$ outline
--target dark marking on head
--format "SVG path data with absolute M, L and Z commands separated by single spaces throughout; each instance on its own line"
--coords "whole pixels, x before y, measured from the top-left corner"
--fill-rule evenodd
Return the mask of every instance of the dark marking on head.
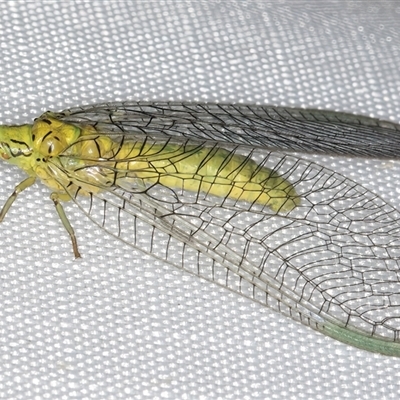
M 32 153 L 32 149 L 24 142 L 15 140 L 16 139 L 10 139 L 10 142 L 20 145 L 21 147 L 25 147 L 25 149 L 20 149 L 22 148 L 17 149 L 11 148 L 7 143 L 7 148 L 9 149 L 9 153 L 14 157 L 23 156 L 29 157 Z
M 22 145 L 28 147 L 26 143 L 21 141 L 18 141 L 14 139 L 10 139 L 10 142 Z

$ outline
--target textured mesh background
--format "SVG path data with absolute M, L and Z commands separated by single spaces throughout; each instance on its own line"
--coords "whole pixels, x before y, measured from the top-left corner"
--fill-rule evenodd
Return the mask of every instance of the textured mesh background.
M 83 259 L 74 261 L 69 241 L 55 213 L 46 188 L 37 184 L 21 196 L 0 227 L 0 397 L 9 399 L 196 398 L 356 399 L 400 398 L 400 360 L 368 353 L 336 342 L 234 294 L 146 257 L 108 236 L 85 220 L 73 206 L 65 207 L 77 232 Z M 178 100 L 261 103 L 334 109 L 400 121 L 400 7 L 397 2 L 312 1 L 194 1 L 92 1 L 88 2 L 10 1 L 0 3 L 0 119 L 1 123 L 27 123 L 47 109 L 58 110 L 81 104 L 121 100 Z M 333 166 L 376 191 L 398 208 L 399 163 L 350 160 L 348 164 Z M 3 163 L 0 168 L 0 198 L 3 203 L 24 174 Z

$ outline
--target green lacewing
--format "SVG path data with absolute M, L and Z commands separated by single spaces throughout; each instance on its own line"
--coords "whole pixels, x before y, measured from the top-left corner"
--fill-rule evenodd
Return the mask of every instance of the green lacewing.
M 361 184 L 298 155 L 317 154 L 384 159 L 397 159 L 400 153 L 400 125 L 367 117 L 334 112 L 255 105 L 242 105 L 152 102 L 120 102 L 79 107 L 60 112 L 46 112 L 30 125 L 0 127 L 0 157 L 24 170 L 29 177 L 17 186 L 0 213 L 0 222 L 20 192 L 39 180 L 51 189 L 51 197 L 63 224 L 70 236 L 75 257 L 80 257 L 77 238 L 61 203 L 72 200 L 88 218 L 110 234 L 139 250 L 172 265 L 249 297 L 342 342 L 370 351 L 400 357 L 400 216 L 396 209 Z

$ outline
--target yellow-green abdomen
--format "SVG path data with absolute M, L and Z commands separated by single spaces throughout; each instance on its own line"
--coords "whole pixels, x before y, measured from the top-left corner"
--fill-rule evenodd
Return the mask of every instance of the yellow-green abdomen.
M 133 172 L 137 178 L 141 178 L 144 182 L 159 183 L 165 186 L 195 192 L 201 191 L 220 197 L 227 197 L 251 203 L 265 204 L 275 211 L 289 211 L 299 204 L 300 200 L 293 186 L 285 179 L 268 168 L 260 166 L 250 158 L 239 155 L 234 152 L 214 147 L 172 144 L 165 145 L 137 143 L 134 145 L 126 143 L 115 157 L 122 160 L 131 159 L 127 162 L 117 163 L 117 169 Z

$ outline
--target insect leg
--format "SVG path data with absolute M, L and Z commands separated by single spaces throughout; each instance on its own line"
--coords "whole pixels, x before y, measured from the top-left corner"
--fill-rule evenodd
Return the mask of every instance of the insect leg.
M 73 250 L 75 257 L 76 258 L 80 258 L 81 256 L 79 252 L 78 247 L 77 241 L 74 230 L 70 223 L 60 202 L 63 198 L 63 195 L 59 193 L 53 192 L 50 197 L 52 201 L 53 201 L 57 212 L 63 224 L 63 225 L 70 236 L 72 242 Z M 67 199 L 65 200 L 70 200 L 70 199 L 69 195 Z
M 36 177 L 32 176 L 31 176 L 26 179 L 18 184 L 15 188 L 14 191 L 7 200 L 4 205 L 1 211 L 0 212 L 0 222 L 2 222 L 5 216 L 17 197 L 22 191 L 31 186 L 35 183 Z

